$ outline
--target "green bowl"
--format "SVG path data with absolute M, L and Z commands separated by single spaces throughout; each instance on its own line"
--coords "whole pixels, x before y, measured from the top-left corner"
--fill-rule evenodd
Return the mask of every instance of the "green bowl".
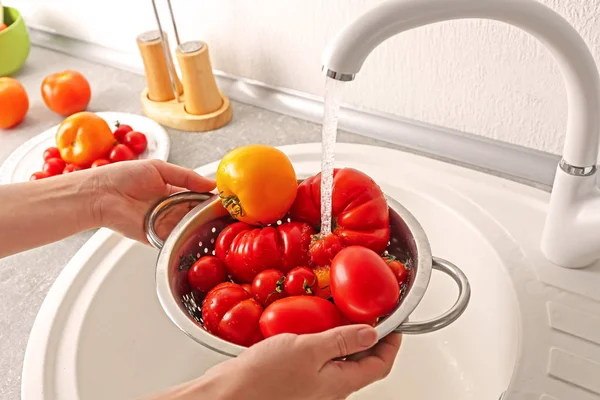
M 20 13 L 14 8 L 4 6 L 4 22 L 8 27 L 0 32 L 0 76 L 10 76 L 17 72 L 24 64 L 30 52 L 30 41 L 26 25 Z

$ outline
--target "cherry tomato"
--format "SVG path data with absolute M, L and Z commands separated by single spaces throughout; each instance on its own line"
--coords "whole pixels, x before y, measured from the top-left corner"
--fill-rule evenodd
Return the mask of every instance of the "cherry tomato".
M 257 274 L 252 283 L 252 293 L 255 299 L 264 306 L 267 306 L 275 301 L 285 297 L 284 292 L 283 294 L 285 277 L 281 271 L 273 269 L 268 269 Z
M 120 143 L 123 143 L 126 134 L 129 132 L 133 131 L 132 127 L 128 125 L 124 124 L 120 124 L 117 120 L 116 124 L 117 128 L 113 133 L 113 135 L 116 141 Z
M 331 234 L 321 238 L 320 235 L 316 235 L 317 238 L 311 242 L 309 249 L 310 258 L 313 265 L 329 265 L 335 256 L 344 246 L 340 237 L 334 234 Z
M 109 156 L 109 160 L 114 163 L 114 162 L 118 162 L 131 160 L 135 159 L 135 155 L 130 148 L 123 144 L 118 144 L 111 149 Z
M 7 28 L 7 25 L 5 23 L 1 23 L 0 26 L 0 32 Z
M 96 168 L 102 166 L 107 165 L 111 163 L 109 160 L 102 158 L 96 160 L 91 164 L 91 168 Z
M 227 278 L 225 268 L 222 262 L 214 256 L 204 256 L 199 259 L 192 265 L 188 271 L 188 280 L 192 288 L 200 292 L 207 292 L 216 286 L 220 283 L 225 282 Z
M 8 129 L 16 126 L 23 121 L 29 109 L 29 100 L 28 95 L 23 85 L 16 79 L 8 77 L 0 77 L 0 129 Z
M 309 260 L 308 249 L 314 231 L 309 224 L 298 222 L 285 223 L 276 227 L 255 228 L 243 222 L 236 222 L 223 229 L 216 240 L 216 256 L 224 262 L 229 273 L 236 282 L 245 283 L 250 283 L 259 272 L 268 269 L 277 269 L 285 273 L 297 266 L 308 265 Z
M 122 143 L 126 145 L 136 154 L 140 154 L 146 149 L 147 145 L 147 138 L 143 133 L 135 131 L 131 131 L 126 134 Z
M 332 261 L 331 268 L 331 290 L 334 301 L 339 310 L 353 323 L 370 323 L 376 318 L 384 316 L 393 311 L 399 300 L 400 287 L 395 276 L 382 257 L 369 248 L 358 246 L 350 246 L 341 250 Z
M 57 175 L 62 173 L 66 165 L 66 164 L 62 159 L 58 158 L 50 158 L 44 163 L 43 170 L 52 176 Z
M 207 331 L 223 339 L 242 346 L 249 346 L 263 339 L 259 325 L 259 320 L 264 308 L 241 286 L 231 282 L 225 282 L 218 285 L 208 292 L 202 306 L 202 315 L 205 327 Z
M 386 255 L 388 256 L 382 257 L 394 274 L 400 286 L 405 282 L 408 277 L 408 271 L 405 265 L 401 262 L 395 257 L 391 255 Z
M 252 285 L 248 283 L 244 283 L 239 285 L 246 290 L 249 294 L 252 294 Z
M 285 295 L 289 296 L 312 295 L 316 293 L 318 286 L 317 278 L 314 271 L 307 267 L 296 267 L 289 272 L 285 278 L 284 287 Z
M 93 113 L 89 112 L 81 112 L 72 115 L 63 120 L 56 134 L 56 142 L 62 158 L 65 162 L 75 164 L 81 167 L 87 167 L 95 160 L 105 156 L 114 144 L 114 139 L 109 126 L 105 120 Z
M 58 148 L 54 147 L 50 147 L 44 151 L 43 156 L 44 161 L 46 161 L 51 158 L 61 158 Z
M 249 145 L 233 149 L 223 157 L 218 167 L 216 175 L 216 182 L 223 204 L 234 218 L 252 225 L 267 225 L 276 222 L 285 216 L 294 201 L 298 185 L 294 169 L 289 159 L 282 151 L 266 145 Z
M 82 170 L 82 168 L 74 164 L 67 164 L 63 170 L 63 172 L 61 173 L 65 174 L 74 172 Z
M 333 234 L 339 238 L 344 247 L 354 245 L 366 246 L 380 255 L 386 249 L 390 235 L 389 211 L 385 197 L 380 187 L 367 175 L 355 169 L 350 168 L 334 169 L 332 204 L 332 213 L 334 224 Z M 305 221 L 317 228 L 320 224 L 320 197 L 321 173 L 304 180 L 299 186 L 295 201 L 290 211 L 290 215 L 293 220 Z M 335 252 L 331 248 L 326 255 L 320 255 L 316 249 L 310 252 L 314 262 L 328 259 L 330 254 Z M 325 246 L 321 245 L 319 249 L 326 250 Z
M 50 177 L 51 175 L 47 172 L 43 171 L 39 171 L 32 174 L 29 179 L 31 181 L 38 180 Z
M 263 335 L 266 338 L 283 333 L 305 334 L 321 332 L 342 325 L 342 316 L 334 304 L 327 300 L 321 298 L 310 296 L 292 296 L 276 301 L 267 307 L 260 318 L 260 328 Z
M 317 287 L 315 295 L 322 298 L 327 299 L 331 298 L 330 281 L 330 265 L 321 265 L 323 266 L 318 266 L 313 269 L 314 274 L 317 278 Z
M 69 70 L 52 74 L 46 77 L 42 83 L 41 90 L 43 99 L 47 107 L 53 111 L 61 115 L 66 116 L 85 110 L 91 98 L 91 89 L 88 81 L 82 74 L 76 71 Z

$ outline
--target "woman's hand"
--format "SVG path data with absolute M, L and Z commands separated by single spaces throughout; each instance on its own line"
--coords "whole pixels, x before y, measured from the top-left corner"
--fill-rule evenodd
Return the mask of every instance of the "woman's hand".
M 317 334 L 303 335 L 283 334 L 272 337 L 256 344 L 236 358 L 215 366 L 199 379 L 180 386 L 152 399 L 157 400 L 192 400 L 196 399 L 231 400 L 237 399 L 252 400 L 335 400 L 344 399 L 354 392 L 387 376 L 391 370 L 401 343 L 401 336 L 397 334 L 390 334 L 376 344 L 377 335 L 374 329 L 367 325 L 348 325 Z M 343 361 L 339 359 L 354 354 Z
M 97 219 L 98 225 L 107 227 L 135 240 L 146 242 L 143 224 L 146 213 L 161 199 L 171 194 L 187 190 L 199 192 L 207 192 L 213 190 L 216 186 L 214 181 L 203 177 L 191 170 L 158 160 L 145 160 L 143 161 L 130 161 L 105 166 L 95 169 L 94 174 L 95 185 L 98 196 L 95 202 L 94 213 Z M 186 212 L 190 210 L 190 205 L 183 205 L 165 213 L 160 220 L 157 229 L 160 236 L 165 237 Z

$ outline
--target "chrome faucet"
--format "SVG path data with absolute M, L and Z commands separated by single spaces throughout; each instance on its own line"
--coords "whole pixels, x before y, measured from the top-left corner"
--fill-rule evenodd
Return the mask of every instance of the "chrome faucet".
M 534 0 L 387 0 L 363 15 L 339 32 L 326 49 L 323 62 L 323 70 L 328 77 L 342 81 L 350 81 L 355 78 L 367 56 L 381 43 L 392 36 L 414 28 L 442 21 L 471 18 L 489 19 L 505 22 L 525 30 L 537 38 L 551 50 L 560 67 L 568 96 L 568 119 L 566 136 L 562 159 L 558 165 L 541 242 L 541 250 L 548 260 L 563 267 L 578 268 L 588 266 L 600 259 L 600 192 L 596 178 L 598 150 L 600 138 L 600 82 L 597 67 L 587 45 L 577 32 L 566 20 L 546 6 Z

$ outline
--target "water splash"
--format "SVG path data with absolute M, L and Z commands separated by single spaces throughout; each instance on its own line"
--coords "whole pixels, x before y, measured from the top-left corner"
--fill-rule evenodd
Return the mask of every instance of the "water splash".
M 344 83 L 330 78 L 326 78 L 325 86 L 324 107 L 324 112 L 322 132 L 321 176 L 321 235 L 327 235 L 331 233 L 332 205 L 333 173 L 335 158 L 335 146 L 337 133 L 338 117 L 342 92 L 341 89 Z

